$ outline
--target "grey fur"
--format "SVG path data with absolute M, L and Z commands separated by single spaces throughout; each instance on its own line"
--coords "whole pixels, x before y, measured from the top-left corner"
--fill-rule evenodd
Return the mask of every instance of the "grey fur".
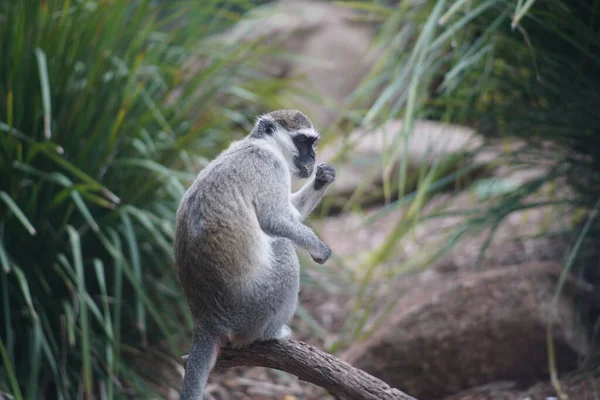
M 274 111 L 268 114 L 272 118 L 273 118 L 277 124 L 287 131 L 291 132 L 306 128 L 313 128 L 313 124 L 307 116 L 301 112 L 297 110 L 289 109 L 283 109 L 281 110 Z
M 297 110 L 280 110 L 261 117 L 255 126 L 255 130 L 244 139 L 235 142 L 202 170 L 182 199 L 176 218 L 175 257 L 180 282 L 196 325 L 180 399 L 202 399 L 203 390 L 210 371 L 214 365 L 218 348 L 226 342 L 236 345 L 245 345 L 258 340 L 267 340 L 288 337 L 291 332 L 287 324 L 295 313 L 299 286 L 299 264 L 294 245 L 307 250 L 316 262 L 323 263 L 329 258 L 331 251 L 303 221 L 322 199 L 328 186 L 335 178 L 333 167 L 320 163 L 314 178 L 296 193 L 291 194 L 291 173 L 299 174 L 288 158 L 294 156 L 290 138 L 297 129 L 313 129 L 310 120 Z M 255 134 L 263 118 L 276 122 L 278 127 L 273 134 Z

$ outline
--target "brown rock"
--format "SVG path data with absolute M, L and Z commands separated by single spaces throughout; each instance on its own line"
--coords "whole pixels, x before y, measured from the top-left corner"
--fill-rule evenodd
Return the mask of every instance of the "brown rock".
M 266 54 L 263 58 L 263 69 L 273 77 L 288 77 L 298 81 L 298 86 L 301 90 L 318 95 L 322 98 L 318 101 L 295 96 L 296 88 L 280 94 L 285 98 L 288 107 L 301 109 L 307 113 L 316 125 L 323 128 L 340 116 L 347 96 L 354 91 L 375 60 L 377 52 L 371 48 L 374 36 L 374 28 L 365 22 L 358 21 L 356 12 L 348 8 L 327 2 L 309 0 L 282 0 L 253 10 L 250 15 L 239 22 L 232 29 L 217 37 L 229 42 L 244 40 L 255 40 L 275 47 L 279 50 L 274 56 Z
M 557 365 L 562 370 L 574 368 L 578 353 L 586 353 L 587 343 L 583 328 L 578 325 L 575 318 L 575 305 L 572 296 L 565 294 L 558 298 L 555 316 L 550 318 L 549 310 L 561 266 L 551 263 L 531 263 L 471 274 L 461 274 L 456 281 L 434 283 L 416 288 L 401 299 L 389 320 L 363 343 L 358 343 L 342 356 L 345 360 L 417 398 L 428 399 L 440 398 L 468 388 L 500 380 L 511 380 L 522 383 L 534 382 L 547 374 L 546 322 L 552 322 Z
M 350 133 L 347 137 L 338 139 L 320 149 L 318 155 L 320 162 L 328 162 L 336 167 L 336 182 L 329 190 L 330 196 L 340 199 L 343 204 L 358 188 L 363 194 L 363 202 L 369 203 L 368 196 L 381 196 L 384 172 L 384 167 L 396 172 L 401 159 L 408 156 L 408 179 L 414 180 L 407 183 L 409 192 L 413 189 L 420 174 L 418 172 L 423 166 L 430 167 L 436 162 L 439 168 L 447 174 L 464 166 L 467 160 L 457 161 L 455 157 L 470 151 L 481 145 L 483 140 L 473 129 L 463 126 L 446 124 L 434 121 L 420 120 L 414 121 L 412 130 L 407 140 L 402 138 L 403 120 L 392 120 L 373 130 L 359 128 Z M 393 174 L 389 177 L 391 182 L 398 182 Z
M 488 387 L 481 387 L 454 395 L 443 400 L 544 400 L 559 399 L 559 396 L 555 389 L 550 382 L 541 382 L 525 390 L 519 390 L 514 388 Z M 560 383 L 562 391 L 572 400 L 597 400 L 600 395 L 600 371 L 596 370 L 581 373 L 563 378 Z

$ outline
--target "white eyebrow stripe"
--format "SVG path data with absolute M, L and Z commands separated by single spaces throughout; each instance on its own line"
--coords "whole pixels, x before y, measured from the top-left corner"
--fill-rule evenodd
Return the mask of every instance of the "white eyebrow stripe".
M 320 134 L 316 131 L 313 129 L 308 128 L 304 128 L 297 131 L 296 130 L 296 135 L 301 134 L 302 134 L 308 137 L 319 138 L 320 138 Z

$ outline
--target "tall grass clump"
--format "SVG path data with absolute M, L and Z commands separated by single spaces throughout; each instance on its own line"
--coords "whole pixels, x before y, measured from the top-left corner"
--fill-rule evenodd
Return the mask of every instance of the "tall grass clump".
M 489 228 L 490 241 L 500 223 L 513 212 L 551 206 L 556 216 L 567 213 L 570 223 L 540 235 L 567 243 L 567 253 L 563 261 L 563 275 L 557 286 L 557 297 L 561 292 L 565 277 L 570 274 L 594 284 L 600 284 L 598 269 L 598 235 L 600 226 L 596 218 L 600 205 L 600 118 L 598 111 L 600 96 L 600 0 L 556 1 L 461 1 L 448 8 L 440 22 L 443 28 L 438 41 L 448 32 L 447 38 L 455 42 L 445 46 L 449 70 L 443 76 L 439 97 L 431 103 L 441 117 L 472 125 L 486 137 L 492 146 L 509 142 L 514 144 L 500 153 L 494 163 L 523 171 L 538 171 L 533 178 L 500 197 L 490 205 L 469 213 L 464 225 L 478 230 Z M 580 317 L 598 332 L 599 308 L 584 301 Z
M 598 109 L 600 88 L 600 2 L 595 0 L 555 1 L 460 0 L 456 1 L 434 0 L 430 1 L 372 2 L 347 2 L 347 6 L 356 8 L 377 25 L 378 34 L 375 46 L 381 54 L 371 72 L 348 101 L 348 118 L 374 129 L 393 119 L 400 118 L 404 121 L 402 129 L 394 134 L 381 160 L 384 171 L 384 190 L 389 198 L 398 198 L 375 216 L 380 219 L 402 206 L 404 211 L 394 231 L 364 266 L 366 278 L 360 283 L 355 310 L 362 310 L 362 315 L 349 314 L 347 341 L 355 340 L 367 331 L 366 317 L 376 308 L 370 306 L 385 288 L 380 285 L 373 289 L 370 277 L 390 273 L 384 263 L 398 242 L 409 235 L 420 223 L 431 218 L 460 217 L 461 222 L 454 227 L 445 242 L 434 248 L 425 249 L 426 257 L 406 261 L 392 272 L 393 277 L 429 265 L 437 256 L 450 249 L 468 234 L 488 235 L 481 250 L 482 255 L 501 223 L 514 212 L 541 207 L 556 207 L 558 213 L 569 213 L 573 224 L 549 234 L 572 243 L 582 262 L 572 263 L 574 254 L 565 259 L 565 274 L 579 264 L 581 276 L 599 281 L 598 269 L 582 258 L 587 249 L 593 251 L 598 225 L 588 223 L 596 214 L 600 192 L 600 138 Z M 408 157 L 401 157 L 397 166 L 394 156 L 413 131 L 416 119 L 430 119 L 473 126 L 485 138 L 485 145 L 474 153 L 493 150 L 494 158 L 485 167 L 509 166 L 512 171 L 535 171 L 533 179 L 493 192 L 476 207 L 448 212 L 428 205 L 432 195 L 449 182 L 461 183 L 461 177 L 473 167 L 469 157 L 451 174 L 439 174 L 439 163 L 434 162 L 420 169 L 416 189 L 410 189 Z M 454 185 L 455 193 L 484 187 L 482 181 Z M 389 310 L 399 296 L 391 296 Z M 583 231 L 587 240 L 579 240 Z
M 160 357 L 160 348 L 176 356 L 176 335 L 191 325 L 171 266 L 174 213 L 187 184 L 205 158 L 213 157 L 232 137 L 232 120 L 244 120 L 244 112 L 238 95 L 257 108 L 257 99 L 248 88 L 259 87 L 260 76 L 252 72 L 252 56 L 261 52 L 249 52 L 250 45 L 216 44 L 209 38 L 236 20 L 239 14 L 216 0 L 163 2 L 158 6 L 152 1 L 13 0 L 0 2 L 0 361 L 0 394 L 7 393 L 17 399 L 59 398 L 116 398 L 127 392 L 150 397 L 155 373 L 132 368 L 132 356 Z M 241 10 L 250 2 L 238 1 L 233 5 Z M 188 73 L 191 59 L 194 74 Z

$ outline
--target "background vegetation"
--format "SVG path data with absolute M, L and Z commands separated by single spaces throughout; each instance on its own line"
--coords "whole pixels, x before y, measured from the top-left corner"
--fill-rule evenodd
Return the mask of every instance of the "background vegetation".
M 133 392 L 148 397 L 155 389 L 152 371 L 134 359 L 166 360 L 180 353 L 181 323 L 189 317 L 172 269 L 173 220 L 178 201 L 196 170 L 243 130 L 257 113 L 281 106 L 276 93 L 287 81 L 267 79 L 254 65 L 269 49 L 253 43 L 217 44 L 209 38 L 235 22 L 256 1 L 130 1 L 20 0 L 0 2 L 0 349 L 0 391 L 19 398 L 119 397 Z M 595 217 L 600 205 L 600 147 L 598 127 L 600 42 L 599 1 L 470 0 L 381 2 L 374 1 L 341 2 L 362 12 L 378 26 L 377 45 L 386 52 L 349 100 L 345 116 L 332 130 L 341 133 L 354 124 L 374 128 L 392 119 L 403 117 L 405 126 L 381 162 L 387 170 L 398 169 L 387 177 L 383 189 L 390 202 L 378 218 L 400 206 L 408 209 L 384 244 L 372 254 L 348 289 L 355 307 L 330 350 L 335 351 L 373 329 L 365 321 L 375 310 L 373 302 L 385 288 L 370 283 L 383 275 L 389 283 L 406 272 L 425 267 L 467 234 L 490 233 L 513 211 L 547 205 L 569 205 L 576 227 L 549 233 L 571 240 L 573 252 L 565 261 L 565 272 L 578 265 L 580 275 L 597 284 L 598 270 L 589 250 L 597 247 Z M 493 163 L 525 169 L 547 164 L 543 177 L 494 195 L 477 209 L 453 211 L 464 219 L 445 245 L 423 257 L 391 269 L 383 266 L 393 247 L 425 219 L 445 217 L 443 210 L 426 211 L 430 198 L 450 182 L 460 182 L 469 172 L 469 162 L 448 173 L 440 163 L 422 169 L 416 179 L 408 175 L 407 157 L 395 168 L 390 159 L 420 117 L 472 125 L 486 136 L 488 148 L 508 137 L 522 139 L 526 146 L 504 152 Z M 530 196 L 547 186 L 555 188 L 553 197 L 544 202 L 529 202 Z M 455 186 L 454 194 L 481 184 Z M 391 309 L 397 297 L 390 298 L 384 309 Z M 320 328 L 303 313 L 317 332 Z
M 364 19 L 375 22 L 378 33 L 376 46 L 384 51 L 374 68 L 348 100 L 347 111 L 339 126 L 358 125 L 374 130 L 392 119 L 403 118 L 402 127 L 380 161 L 385 172 L 383 193 L 389 204 L 364 224 L 385 218 L 400 207 L 406 212 L 396 221 L 394 230 L 361 266 L 359 274 L 352 279 L 353 312 L 347 316 L 343 330 L 329 350 L 335 351 L 368 334 L 383 321 L 401 296 L 387 296 L 385 305 L 378 304 L 382 293 L 393 293 L 396 279 L 409 272 L 424 268 L 466 238 L 481 234 L 487 237 L 478 255 L 481 259 L 500 225 L 514 212 L 551 207 L 557 213 L 570 215 L 572 224 L 537 235 L 565 242 L 570 251 L 565 260 L 555 260 L 565 265 L 564 274 L 573 273 L 594 284 L 598 284 L 597 251 L 599 192 L 598 155 L 599 133 L 597 119 L 599 84 L 600 26 L 598 1 L 548 2 L 491 0 L 484 1 L 472 0 L 446 1 L 421 2 L 338 2 L 362 12 Z M 417 175 L 410 176 L 410 158 L 404 154 L 397 166 L 394 156 L 412 133 L 417 119 L 429 119 L 472 126 L 484 136 L 485 144 L 463 158 L 453 160 L 457 164 L 451 169 L 438 160 L 421 166 Z M 398 242 L 408 238 L 425 221 L 459 215 L 462 219 L 436 248 L 427 247 L 422 255 L 390 267 L 388 263 Z M 495 159 L 485 163 L 486 168 L 506 167 L 511 172 L 543 171 L 530 181 L 515 186 L 509 181 L 482 179 L 471 180 L 475 158 L 494 148 Z M 486 199 L 478 207 L 448 211 L 432 202 L 434 194 L 449 190 L 453 197 L 466 192 Z M 364 196 L 360 187 L 346 205 L 346 210 L 355 209 Z M 590 326 L 597 320 L 598 310 L 594 305 L 591 312 L 581 316 Z M 343 152 L 353 154 L 351 143 Z M 562 290 L 562 279 L 556 294 Z
M 167 1 L 158 7 L 150 1 L 0 1 L 0 319 L 1 391 L 23 399 L 92 397 L 93 392 L 109 399 L 132 390 L 147 396 L 152 390 L 152 371 L 132 370 L 131 356 L 161 357 L 157 343 L 177 354 L 174 332 L 181 334 L 182 321 L 189 319 L 172 267 L 173 216 L 186 186 L 204 160 L 212 157 L 233 138 L 232 126 L 250 107 L 259 107 L 260 91 L 252 89 L 262 77 L 252 75 L 253 60 L 247 46 L 217 46 L 206 38 L 233 23 L 239 14 L 218 1 L 179 1 L 174 8 Z M 192 77 L 186 74 L 186 62 L 192 56 L 202 60 L 202 69 Z M 217 105 L 216 96 L 227 99 L 232 108 Z M 247 3 L 236 2 L 238 11 Z

